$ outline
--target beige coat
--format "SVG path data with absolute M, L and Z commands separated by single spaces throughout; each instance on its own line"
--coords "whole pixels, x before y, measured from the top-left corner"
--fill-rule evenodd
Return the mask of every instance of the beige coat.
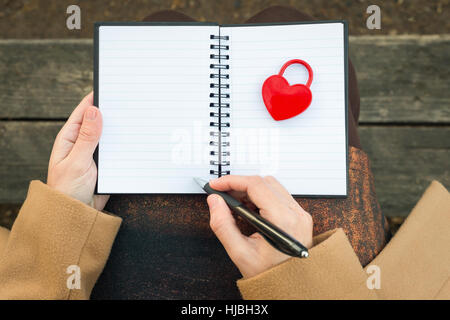
M 395 236 L 372 262 L 363 269 L 346 236 L 341 229 L 332 230 L 316 237 L 308 259 L 293 258 L 255 277 L 239 280 L 237 284 L 244 299 L 450 299 L 450 194 L 439 182 L 433 182 Z M 33 181 L 30 185 L 27 198 L 10 232 L 0 227 L 0 299 L 88 299 L 92 289 L 103 269 L 121 223 L 119 217 L 100 212 L 78 201 L 61 194 L 39 181 Z M 67 280 L 74 272 L 70 265 L 78 266 L 81 271 L 81 288 L 68 289 Z M 367 278 L 371 279 L 379 274 L 380 289 L 368 289 Z M 375 273 L 369 274 L 372 269 L 375 265 Z

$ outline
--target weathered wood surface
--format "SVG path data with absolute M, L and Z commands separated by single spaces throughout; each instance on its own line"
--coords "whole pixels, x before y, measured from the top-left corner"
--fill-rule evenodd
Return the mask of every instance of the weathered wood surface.
M 349 46 L 350 56 L 356 68 L 361 100 L 361 107 L 360 122 L 365 123 L 390 122 L 413 123 L 450 123 L 450 93 L 448 89 L 450 85 L 450 35 L 436 35 L 434 36 L 411 36 L 351 37 Z
M 350 55 L 356 67 L 362 100 L 360 122 L 367 123 L 450 123 L 450 90 L 448 90 L 450 75 L 450 35 L 433 35 L 431 36 L 363 36 L 350 38 Z M 0 40 L 0 118 L 24 118 L 45 119 L 54 118 L 61 119 L 67 117 L 83 95 L 92 89 L 92 40 Z
M 363 149 L 367 152 L 371 161 L 371 166 L 374 176 L 377 195 L 383 212 L 390 216 L 407 216 L 411 210 L 432 180 L 438 180 L 448 188 L 450 187 L 450 127 L 427 127 L 423 126 L 409 127 L 377 126 L 361 126 L 359 132 Z
M 59 118 L 66 118 L 85 94 L 92 90 L 93 68 L 93 51 L 92 40 L 0 40 L 0 118 L 38 118 L 42 119 Z
M 441 181 L 446 187 L 450 187 L 450 127 L 422 127 L 362 126 L 360 132 L 363 147 L 369 154 L 375 178 L 377 192 L 382 209 L 385 214 L 391 216 L 404 216 L 408 214 L 423 192 L 428 184 L 434 179 Z M 0 203 L 20 203 L 25 197 L 28 184 L 31 179 L 45 179 L 48 161 L 53 141 L 63 122 L 29 121 L 9 121 L 0 123 L 0 182 Z

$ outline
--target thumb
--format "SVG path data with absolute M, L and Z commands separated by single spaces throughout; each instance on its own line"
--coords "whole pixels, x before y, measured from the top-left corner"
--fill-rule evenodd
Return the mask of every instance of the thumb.
M 240 254 L 249 246 L 247 239 L 239 230 L 228 206 L 223 199 L 223 198 L 216 194 L 208 195 L 207 201 L 210 212 L 210 224 L 211 228 L 225 249 L 232 260 L 238 259 Z
M 101 114 L 97 107 L 93 106 L 89 106 L 86 110 L 83 116 L 83 120 L 75 143 L 70 153 L 70 157 L 71 157 L 77 161 L 90 161 L 92 157 L 97 145 L 100 138 L 102 127 L 102 121 Z

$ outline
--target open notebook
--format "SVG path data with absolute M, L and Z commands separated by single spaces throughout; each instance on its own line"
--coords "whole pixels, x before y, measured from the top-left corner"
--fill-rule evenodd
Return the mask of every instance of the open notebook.
M 95 48 L 94 101 L 103 114 L 103 133 L 95 156 L 98 168 L 97 193 L 203 193 L 192 177 L 210 179 L 223 174 L 256 175 L 273 175 L 294 195 L 339 197 L 347 195 L 347 26 L 341 21 L 307 23 L 259 25 L 221 25 L 210 23 L 96 23 L 95 28 Z M 310 64 L 315 75 L 311 88 L 313 99 L 309 108 L 297 117 L 282 121 L 273 121 L 262 100 L 261 90 L 264 80 L 271 75 L 277 74 L 284 63 L 292 59 L 302 59 Z M 290 84 L 307 83 L 307 70 L 301 66 L 293 65 L 287 69 L 284 75 Z

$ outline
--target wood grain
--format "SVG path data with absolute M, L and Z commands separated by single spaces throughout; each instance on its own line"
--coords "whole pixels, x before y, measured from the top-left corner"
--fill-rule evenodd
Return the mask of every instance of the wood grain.
M 92 90 L 93 67 L 92 58 L 92 40 L 1 40 L 0 45 L 0 118 L 9 119 L 25 118 L 30 119 L 59 119 L 67 117 L 85 94 Z
M 420 124 L 431 123 L 450 123 L 450 93 L 448 89 L 450 76 L 450 35 L 445 35 L 435 36 L 387 36 L 373 37 L 367 36 L 350 38 L 350 56 L 356 68 L 361 100 L 360 123 L 416 123 Z
M 359 130 L 362 146 L 368 155 L 371 162 L 371 166 L 374 176 L 377 195 L 383 212 L 389 216 L 407 216 L 432 180 L 438 180 L 448 188 L 450 187 L 450 127 L 427 127 L 423 126 L 411 127 L 380 126 L 373 127 L 361 126 Z

